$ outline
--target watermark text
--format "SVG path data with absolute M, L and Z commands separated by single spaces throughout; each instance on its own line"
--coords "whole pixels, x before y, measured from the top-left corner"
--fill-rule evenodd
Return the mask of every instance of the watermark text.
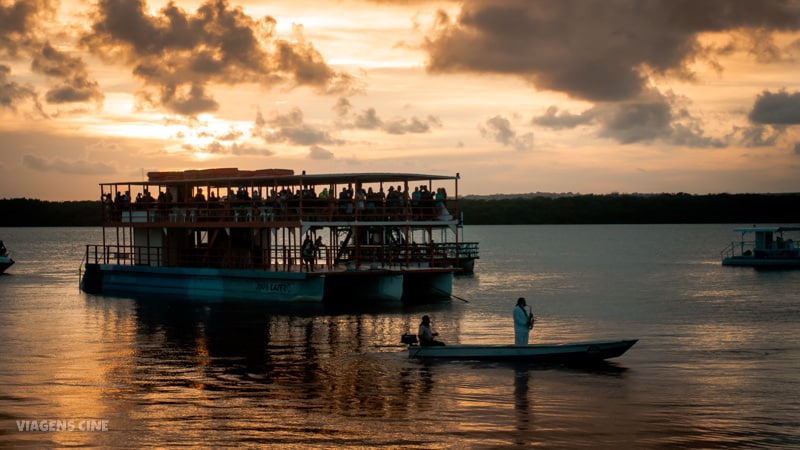
M 16 420 L 17 428 L 19 432 L 45 432 L 68 431 L 95 432 L 104 432 L 108 431 L 109 420 L 105 419 L 44 419 L 42 420 Z

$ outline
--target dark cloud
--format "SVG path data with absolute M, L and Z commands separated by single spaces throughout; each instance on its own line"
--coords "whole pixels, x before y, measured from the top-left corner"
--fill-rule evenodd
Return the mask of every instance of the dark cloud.
M 334 159 L 334 154 L 330 151 L 316 145 L 315 145 L 310 148 L 309 153 L 309 158 L 315 160 L 327 160 Z
M 44 30 L 48 25 L 48 20 L 54 16 L 57 8 L 57 2 L 44 0 L 18 0 L 8 4 L 0 2 L 0 52 L 4 51 L 12 57 L 30 57 L 32 73 L 44 75 L 50 84 L 44 97 L 47 103 L 60 104 L 82 102 L 92 102 L 101 103 L 104 97 L 97 82 L 90 77 L 85 62 L 79 57 L 71 56 L 56 49 L 48 42 L 42 40 L 38 37 L 44 34 Z
M 790 93 L 783 91 L 772 93 L 768 91 L 764 91 L 758 96 L 748 117 L 750 121 L 756 124 L 767 125 L 796 125 L 800 124 L 800 92 Z
M 510 146 L 517 150 L 524 151 L 533 149 L 533 133 L 528 133 L 518 136 L 508 119 L 498 115 L 486 121 L 485 125 L 480 126 L 479 129 L 483 137 L 493 140 L 505 146 Z
M 294 86 L 310 86 L 326 93 L 346 92 L 355 85 L 353 78 L 347 74 L 334 71 L 314 47 L 302 39 L 301 28 L 297 27 L 297 40 L 292 42 L 275 38 L 276 19 L 268 16 L 258 20 L 249 16 L 239 7 L 232 6 L 225 0 L 210 0 L 200 6 L 194 14 L 190 14 L 171 2 L 154 15 L 149 13 L 144 0 L 100 0 L 92 14 L 91 31 L 83 36 L 82 43 L 94 53 L 113 62 L 124 61 L 151 91 L 142 97 L 177 114 L 191 115 L 217 109 L 217 102 L 207 94 L 206 86 L 211 83 L 225 84 L 254 83 L 269 87 L 279 84 Z
M 672 119 L 672 112 L 667 102 L 657 101 L 651 102 L 633 102 L 618 104 L 608 109 L 603 118 L 603 127 L 599 134 L 602 137 L 612 138 L 623 144 L 654 140 L 658 138 L 665 138 L 669 132 Z
M 41 172 L 53 172 L 84 175 L 106 175 L 116 173 L 116 168 L 112 165 L 102 161 L 90 160 L 68 160 L 60 158 L 48 158 L 26 153 L 22 158 L 22 166 Z
M 240 155 L 244 156 L 248 155 L 265 156 L 271 156 L 275 154 L 275 152 L 269 149 L 264 148 L 260 148 L 242 145 L 235 143 L 231 145 L 231 154 L 236 155 Z
M 388 121 L 383 127 L 386 132 L 390 134 L 400 135 L 409 133 L 412 134 L 425 133 L 429 132 L 432 126 L 441 127 L 441 121 L 435 116 L 428 116 L 427 118 L 421 119 L 414 117 L 407 119 L 401 118 Z
M 598 127 L 597 136 L 612 139 L 622 144 L 629 144 L 641 142 L 650 142 L 658 140 L 673 145 L 696 147 L 721 147 L 726 145 L 726 141 L 705 135 L 702 120 L 692 115 L 682 103 L 687 100 L 673 95 L 663 95 L 656 91 L 652 90 L 636 99 L 622 102 L 599 104 L 578 114 L 573 114 L 567 111 L 559 111 L 557 107 L 551 106 L 543 115 L 534 117 L 531 124 L 558 130 L 577 127 L 584 125 L 592 125 Z
M 424 43 L 429 57 L 427 67 L 432 72 L 474 72 L 507 74 L 521 77 L 541 89 L 563 92 L 573 97 L 593 101 L 618 101 L 632 99 L 647 91 L 647 73 L 679 75 L 690 79 L 689 64 L 701 59 L 709 60 L 713 65 L 716 52 L 729 51 L 732 46 L 749 45 L 748 49 L 760 62 L 779 58 L 780 49 L 772 42 L 772 31 L 800 30 L 800 4 L 796 1 L 765 0 L 757 2 L 749 0 L 572 0 L 550 1 L 506 0 L 476 0 L 465 2 L 458 17 L 452 18 L 441 12 L 438 25 Z M 744 45 L 734 39 L 724 48 L 702 47 L 697 37 L 704 32 L 728 32 L 749 37 Z
M 347 98 L 343 97 L 339 98 L 333 108 L 332 108 L 338 117 L 345 117 L 349 112 L 352 107 L 350 102 Z
M 274 154 L 271 150 L 252 147 L 248 146 L 244 146 L 237 143 L 233 143 L 229 145 L 225 145 L 216 140 L 203 147 L 196 147 L 189 145 L 183 145 L 184 149 L 191 152 L 200 151 L 207 153 L 225 155 L 230 155 L 245 156 L 249 155 L 270 156 Z
M 737 137 L 739 142 L 746 147 L 771 147 L 776 145 L 781 137 L 785 134 L 785 127 L 778 127 L 758 124 L 746 127 L 736 127 L 731 137 Z
M 532 123 L 541 126 L 558 130 L 563 129 L 570 129 L 589 124 L 593 122 L 596 115 L 593 110 L 588 110 L 578 114 L 572 114 L 566 111 L 559 111 L 557 106 L 552 106 L 547 109 L 544 115 L 533 118 Z
M 27 50 L 28 48 L 38 46 L 36 37 L 41 21 L 45 18 L 55 13 L 58 2 L 45 0 L 17 0 L 9 2 L 5 1 L 0 2 L 0 51 L 4 51 L 13 56 L 17 55 L 18 52 Z
M 86 64 L 81 58 L 70 56 L 54 48 L 47 42 L 33 56 L 31 68 L 34 73 L 38 73 L 55 80 L 58 84 L 50 88 L 46 94 L 46 102 L 56 104 L 93 101 L 102 103 L 104 96 L 95 80 L 90 80 Z
M 240 131 L 235 129 L 230 129 L 229 131 L 221 135 L 217 136 L 217 139 L 221 141 L 235 141 L 239 139 L 243 136 L 243 132 Z
M 283 115 L 276 113 L 271 116 L 267 121 L 260 112 L 258 112 L 252 134 L 263 139 L 266 143 L 273 143 L 284 142 L 295 145 L 305 145 L 309 146 L 322 144 L 341 145 L 343 141 L 335 139 L 331 136 L 329 132 L 312 126 L 305 123 L 303 113 L 298 107 L 288 113 Z
M 162 105 L 168 109 L 179 114 L 190 116 L 194 116 L 200 113 L 205 112 L 216 111 L 219 106 L 217 102 L 206 93 L 204 86 L 194 84 L 188 87 L 165 86 L 162 90 L 161 101 Z
M 356 128 L 370 130 L 375 129 L 379 129 L 383 127 L 383 121 L 379 118 L 375 109 L 373 108 L 369 108 L 361 113 L 356 115 L 354 118 L 353 126 Z
M 393 135 L 428 133 L 432 127 L 442 127 L 441 121 L 437 116 L 430 115 L 426 118 L 422 119 L 415 117 L 409 119 L 405 118 L 397 118 L 386 120 L 380 118 L 375 108 L 369 108 L 359 113 L 353 115 L 350 122 L 339 123 L 344 128 L 354 128 L 368 130 L 380 130 Z M 351 107 L 349 102 L 345 105 L 340 102 L 334 107 L 340 114 L 340 119 L 347 119 L 347 115 Z
M 4 65 L 0 65 L 0 108 L 7 109 L 13 112 L 17 111 L 21 105 L 32 105 L 39 114 L 43 116 L 45 115 L 39 102 L 37 94 L 34 88 L 30 86 L 25 86 L 8 80 L 8 77 L 11 72 L 10 68 Z

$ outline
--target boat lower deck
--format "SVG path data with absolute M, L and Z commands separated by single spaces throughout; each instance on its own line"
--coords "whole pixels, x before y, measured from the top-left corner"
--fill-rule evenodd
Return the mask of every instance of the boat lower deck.
M 126 295 L 149 295 L 204 302 L 238 301 L 285 302 L 345 302 L 349 303 L 417 301 L 451 297 L 454 269 L 430 268 L 403 269 L 399 268 L 368 268 L 364 269 L 342 268 L 313 270 L 307 267 L 295 266 L 296 271 L 277 271 L 191 267 L 157 267 L 142 265 L 86 264 L 81 284 L 82 290 L 95 294 Z

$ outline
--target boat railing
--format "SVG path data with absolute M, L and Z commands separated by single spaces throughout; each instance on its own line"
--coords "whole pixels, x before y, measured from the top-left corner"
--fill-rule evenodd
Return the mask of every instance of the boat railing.
M 290 272 L 295 271 L 311 271 L 334 268 L 333 252 L 329 252 L 327 247 L 319 247 L 312 256 L 303 255 L 300 245 L 278 245 L 269 250 L 257 250 L 246 248 L 212 249 L 202 247 L 187 249 L 175 252 L 157 247 L 126 245 L 110 245 L 88 244 L 83 259 L 89 264 L 103 264 L 123 266 L 178 267 L 200 267 L 222 269 L 238 269 L 271 270 Z
M 737 242 L 732 240 L 731 244 L 720 251 L 721 259 L 733 258 L 737 257 L 748 256 L 752 255 L 753 249 L 754 249 L 755 241 L 746 241 L 742 240 Z
M 427 244 L 369 245 L 361 245 L 357 246 L 349 245 L 341 248 L 338 259 L 339 263 L 357 263 L 361 265 L 370 265 L 384 267 L 421 266 L 438 267 L 457 266 L 460 259 L 478 259 L 478 243 L 431 242 Z
M 426 244 L 394 245 L 350 245 L 339 248 L 323 246 L 316 248 L 312 255 L 304 254 L 302 245 L 286 244 L 276 244 L 267 249 L 245 247 L 241 248 L 212 248 L 206 245 L 176 249 L 158 246 L 97 244 L 87 244 L 84 259 L 88 264 L 102 264 L 128 266 L 175 267 L 196 267 L 290 271 L 317 270 L 332 270 L 352 266 L 357 268 L 368 267 L 382 267 L 424 266 L 437 267 L 457 266 L 460 259 L 477 258 L 477 243 L 456 243 L 437 242 Z M 461 247 L 468 250 L 462 254 Z
M 276 226 L 291 222 L 416 221 L 451 222 L 457 215 L 458 203 L 457 199 L 423 201 L 402 205 L 382 203 L 355 202 L 348 200 L 314 198 L 310 199 L 266 200 L 258 199 L 197 201 L 183 202 L 134 202 L 104 203 L 103 221 L 106 226 L 139 225 L 161 226 L 166 224 L 183 225 L 192 223 L 213 225 L 223 223 L 227 226 L 251 226 L 255 223 Z
M 720 251 L 721 257 L 724 260 L 728 258 L 751 257 L 761 257 L 765 256 L 776 257 L 800 257 L 800 241 L 795 241 L 791 239 L 780 239 L 773 242 L 770 242 L 768 246 L 763 248 L 757 247 L 755 240 L 744 240 L 731 242 L 729 246 Z

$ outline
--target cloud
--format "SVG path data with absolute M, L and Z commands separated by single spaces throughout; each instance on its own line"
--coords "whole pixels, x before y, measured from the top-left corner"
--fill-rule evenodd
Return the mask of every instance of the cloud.
M 338 117 L 345 117 L 349 112 L 352 106 L 349 100 L 344 97 L 340 97 L 337 101 L 333 108 L 332 108 Z
M 106 175 L 116 173 L 116 168 L 112 165 L 104 162 L 91 160 L 67 160 L 60 158 L 46 158 L 31 154 L 25 154 L 22 158 L 22 162 L 23 166 L 41 172 L 56 172 L 69 174 L 92 175 Z
M 493 140 L 506 146 L 510 146 L 519 151 L 525 151 L 533 149 L 533 133 L 527 133 L 518 137 L 516 132 L 512 127 L 509 120 L 498 115 L 492 118 L 487 120 L 485 126 L 480 126 L 479 129 L 483 137 Z
M 161 99 L 161 104 L 171 111 L 182 115 L 193 116 L 203 112 L 215 111 L 219 108 L 219 104 L 211 97 L 207 93 L 204 86 L 195 84 L 189 86 L 165 86 L 162 92 Z
M 531 120 L 533 124 L 557 130 L 566 129 L 571 129 L 583 125 L 591 124 L 594 120 L 596 116 L 593 110 L 588 110 L 578 114 L 572 114 L 566 111 L 559 111 L 559 108 L 555 106 L 550 106 L 542 116 L 535 117 Z
M 18 0 L 9 2 L 5 1 L 0 2 L 0 49 L 15 57 L 19 52 L 40 46 L 36 37 L 42 22 L 45 18 L 55 13 L 58 5 L 57 1 L 37 0 Z
M 309 158 L 315 160 L 327 160 L 334 159 L 334 154 L 330 151 L 318 146 L 314 145 L 309 150 Z
M 58 84 L 47 91 L 46 98 L 47 102 L 57 104 L 94 101 L 99 103 L 103 101 L 104 97 L 97 82 L 89 79 L 87 67 L 85 63 L 81 58 L 70 56 L 54 48 L 47 42 L 33 55 L 31 66 L 33 73 L 38 73 L 55 80 Z
M 649 74 L 663 75 L 672 74 L 691 79 L 690 64 L 702 59 L 716 65 L 715 55 L 742 45 L 760 61 L 774 60 L 780 51 L 771 39 L 775 31 L 800 30 L 800 6 L 797 2 L 733 0 L 680 1 L 674 0 L 565 0 L 561 1 L 493 0 L 466 1 L 457 18 L 440 11 L 438 24 L 427 36 L 424 47 L 428 55 L 427 69 L 432 72 L 472 72 L 513 75 L 528 81 L 538 89 L 562 92 L 572 97 L 597 102 L 613 102 L 635 98 L 647 90 Z M 727 33 L 731 36 L 747 36 L 751 39 L 733 39 L 723 48 L 701 45 L 697 36 L 707 32 Z
M 776 145 L 785 132 L 785 127 L 777 127 L 757 124 L 745 127 L 735 127 L 732 136 L 737 136 L 742 145 L 749 147 L 770 147 Z
M 655 101 L 648 102 L 634 101 L 608 107 L 603 113 L 603 126 L 599 134 L 602 137 L 612 138 L 623 144 L 645 141 L 650 141 L 660 137 L 664 138 L 669 132 L 672 119 L 672 113 L 669 105 L 665 101 Z
M 275 36 L 276 20 L 269 16 L 259 19 L 249 16 L 239 7 L 232 6 L 225 0 L 210 0 L 200 5 L 193 15 L 171 2 L 154 14 L 150 14 L 144 0 L 100 0 L 92 12 L 91 30 L 80 40 L 87 49 L 110 62 L 123 61 L 145 84 L 146 93 L 140 97 L 177 114 L 192 115 L 217 109 L 217 103 L 207 92 L 207 86 L 212 83 L 233 85 L 245 83 L 255 83 L 265 87 L 280 85 L 312 87 L 323 93 L 343 93 L 358 88 L 352 76 L 332 69 L 313 45 L 303 40 L 302 27 L 296 25 L 294 41 L 279 39 Z
M 392 134 L 400 135 L 408 133 L 425 133 L 429 132 L 432 126 L 441 126 L 441 121 L 435 116 L 430 115 L 425 119 L 419 119 L 413 116 L 410 120 L 402 118 L 391 120 L 384 125 L 383 128 L 387 133 Z
M 549 107 L 545 113 L 532 119 L 531 124 L 557 130 L 587 125 L 597 125 L 597 136 L 614 140 L 622 144 L 628 144 L 659 140 L 668 144 L 693 147 L 722 147 L 726 145 L 724 140 L 706 136 L 701 119 L 692 115 L 683 104 L 689 100 L 673 95 L 664 95 L 652 89 L 646 94 L 642 94 L 638 98 L 614 103 L 603 102 L 578 114 L 573 114 L 567 111 L 560 111 L 554 106 Z
M 102 103 L 104 96 L 99 87 L 98 83 L 89 76 L 87 65 L 80 57 L 71 56 L 55 48 L 48 42 L 40 38 L 52 24 L 47 21 L 53 17 L 57 9 L 58 3 L 45 0 L 18 0 L 9 4 L 0 4 L 0 50 L 13 57 L 29 57 L 31 61 L 31 71 L 45 76 L 50 84 L 44 97 L 47 103 L 58 104 L 85 102 Z
M 39 101 L 37 93 L 33 87 L 21 85 L 15 82 L 7 80 L 11 71 L 9 67 L 4 65 L 0 65 L 0 109 L 7 109 L 13 112 L 16 112 L 25 105 L 29 105 L 42 116 L 46 116 Z
M 231 154 L 236 155 L 250 155 L 267 156 L 271 156 L 275 154 L 275 152 L 269 149 L 264 148 L 260 148 L 234 143 L 230 146 Z
M 335 145 L 340 145 L 344 142 L 334 138 L 326 131 L 304 123 L 304 114 L 299 108 L 295 108 L 288 113 L 283 115 L 275 113 L 267 120 L 263 116 L 260 111 L 257 114 L 252 134 L 263 139 L 266 143 L 273 143 L 284 142 L 296 145 L 305 145 L 309 146 L 322 144 Z
M 383 122 L 378 116 L 375 108 L 369 108 L 358 114 L 354 117 L 354 121 L 352 125 L 356 128 L 370 130 L 375 129 L 379 129 L 383 127 Z
M 800 124 L 800 92 L 790 93 L 783 91 L 772 93 L 765 90 L 757 97 L 753 107 L 748 116 L 749 120 L 755 124 L 786 125 L 796 125 Z
M 348 101 L 345 103 L 340 100 L 334 108 L 337 112 L 340 118 L 339 125 L 344 128 L 353 128 L 367 130 L 380 130 L 393 135 L 430 133 L 432 127 L 442 127 L 441 120 L 436 116 L 430 114 L 427 118 L 421 119 L 416 117 L 406 118 L 397 118 L 386 120 L 380 118 L 375 108 L 370 107 L 359 113 L 354 114 L 347 123 L 347 116 L 352 106 Z

